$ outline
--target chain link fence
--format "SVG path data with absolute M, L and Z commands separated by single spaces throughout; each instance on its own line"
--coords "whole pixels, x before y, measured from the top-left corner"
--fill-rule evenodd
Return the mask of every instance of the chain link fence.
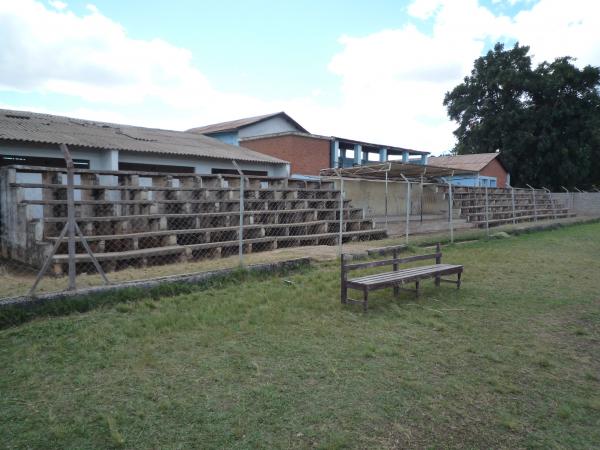
M 250 264 L 256 260 L 255 255 L 285 257 L 288 249 L 311 246 L 328 246 L 339 251 L 344 242 L 385 238 L 385 230 L 375 227 L 373 221 L 364 217 L 364 209 L 354 207 L 331 180 L 249 176 L 243 173 L 210 175 L 96 170 L 21 166 L 1 167 L 0 235 L 2 254 L 0 265 L 0 298 L 31 295 L 175 275 Z
M 414 236 L 433 235 L 452 242 L 457 232 L 479 228 L 489 229 L 498 225 L 570 217 L 574 208 L 582 209 L 583 199 L 592 206 L 596 200 L 600 216 L 600 193 L 553 193 L 544 189 L 520 189 L 470 188 L 420 180 L 387 181 L 334 177 L 293 178 L 246 176 L 241 168 L 237 174 L 195 174 L 92 170 L 21 166 L 0 167 L 0 298 L 23 296 L 179 275 L 308 255 L 318 257 L 319 253 L 331 255 L 353 251 L 359 243 L 372 247 L 415 242 Z

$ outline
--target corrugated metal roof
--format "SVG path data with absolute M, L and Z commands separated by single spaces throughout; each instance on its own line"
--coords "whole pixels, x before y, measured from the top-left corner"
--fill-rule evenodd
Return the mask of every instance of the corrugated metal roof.
M 377 179 L 384 180 L 386 177 L 391 180 L 403 180 L 403 176 L 409 179 L 419 179 L 423 177 L 426 179 L 434 179 L 455 174 L 471 175 L 477 173 L 470 170 L 438 166 L 429 164 L 425 165 L 408 163 L 403 163 L 399 161 L 387 161 L 389 162 L 366 164 L 352 167 L 335 169 L 337 168 L 321 169 L 320 176 L 336 176 Z
M 220 132 L 235 131 L 247 126 L 275 117 L 280 116 L 297 127 L 299 131 L 307 133 L 309 132 L 297 122 L 284 112 L 280 112 L 257 116 L 245 118 L 197 127 L 186 130 L 189 132 L 204 134 Z
M 474 171 L 480 171 L 492 161 L 499 156 L 499 153 L 482 153 L 478 154 L 474 154 L 450 156 L 430 157 L 428 162 L 434 166 Z
M 282 160 L 241 147 L 230 145 L 209 137 L 189 132 L 166 130 L 100 122 L 29 112 L 0 109 L 0 140 L 8 140 L 52 144 L 65 144 L 79 147 L 120 150 L 200 157 L 275 164 L 282 164 L 287 162 Z

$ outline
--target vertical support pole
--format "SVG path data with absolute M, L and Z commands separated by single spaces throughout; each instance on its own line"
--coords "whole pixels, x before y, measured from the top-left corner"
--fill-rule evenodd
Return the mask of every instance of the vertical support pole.
M 232 160 L 232 163 L 238 172 L 240 176 L 239 191 L 239 224 L 238 239 L 239 243 L 238 247 L 239 259 L 239 265 L 242 266 L 244 265 L 243 258 L 243 242 L 244 220 L 244 179 L 245 177 L 243 172 L 240 168 L 235 160 Z
M 345 256 L 342 252 L 340 255 L 341 270 L 340 268 L 341 280 L 340 279 L 341 284 L 341 299 L 340 299 L 342 304 L 346 304 L 347 302 L 347 289 L 346 280 L 347 278 L 345 266 Z
M 343 225 L 344 203 L 344 181 L 343 176 L 339 172 L 340 178 L 340 194 L 339 217 L 339 236 L 338 238 L 339 252 L 340 256 L 342 254 L 343 240 Z
M 244 208 L 245 198 L 244 200 L 245 194 L 244 187 L 245 177 L 241 175 L 240 180 L 240 185 L 239 189 L 240 201 L 239 224 L 239 254 L 240 266 L 244 266 L 243 257 L 243 244 L 244 222 Z
M 438 242 L 436 245 L 436 256 L 435 261 L 436 259 L 436 264 L 441 264 L 442 259 L 441 254 L 441 244 Z M 436 276 L 435 279 L 435 285 L 439 287 L 441 283 L 441 276 Z
M 449 192 L 449 224 L 450 238 L 450 242 L 453 243 L 454 241 L 453 217 L 453 200 L 452 185 L 451 181 L 452 177 L 451 177 L 448 182 Z
M 537 206 L 536 193 L 534 188 L 533 192 L 534 210 L 534 218 L 537 223 L 538 218 L 537 217 L 538 215 L 537 210 Z
M 424 188 L 423 175 L 421 175 L 420 184 L 420 222 L 422 225 L 423 221 L 423 192 Z
M 354 144 L 354 160 L 353 164 L 356 165 L 362 165 L 362 145 L 358 144 Z
M 387 171 L 386 169 L 385 176 L 385 225 L 386 231 L 390 231 L 388 229 L 388 174 L 389 166 Z
M 67 168 L 67 225 L 68 247 L 68 278 L 69 278 L 67 290 L 72 291 L 76 289 L 76 275 L 75 252 L 75 221 L 74 198 L 74 166 L 72 158 L 66 144 L 60 144 L 60 148 L 63 154 Z
M 532 187 L 528 185 L 526 185 L 530 187 L 532 192 L 532 196 L 534 212 L 534 221 L 537 222 L 537 207 L 536 202 L 535 189 Z
M 406 238 L 405 236 L 406 243 L 408 246 L 409 240 L 409 229 L 410 221 L 411 199 L 411 184 L 409 180 L 405 178 L 407 185 L 406 209 L 406 231 L 405 229 Z
M 408 245 L 408 236 L 410 232 L 410 181 L 402 174 L 400 174 L 406 183 L 406 245 Z
M 486 230 L 486 234 L 489 238 L 489 208 L 488 193 L 488 189 L 487 184 L 484 189 L 485 189 L 485 212 Z
M 557 218 L 556 209 L 556 207 L 552 193 L 549 189 L 546 189 L 547 192 L 549 196 L 552 209 L 553 217 L 556 221 Z
M 393 253 L 393 257 L 394 261 L 393 266 L 393 271 L 398 271 L 399 267 L 399 265 L 397 262 L 399 254 L 398 249 L 394 247 Z M 396 284 L 393 289 L 394 295 L 397 296 L 399 295 L 399 286 Z
M 514 189 L 515 188 L 511 187 L 511 192 L 512 210 L 512 219 L 513 225 L 516 224 L 516 219 L 515 202 Z

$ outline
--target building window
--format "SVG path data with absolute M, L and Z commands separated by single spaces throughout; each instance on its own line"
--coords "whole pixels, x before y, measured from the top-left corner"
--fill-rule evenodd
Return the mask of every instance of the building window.
M 15 165 L 37 166 L 59 168 L 66 168 L 66 163 L 64 158 L 37 157 L 31 156 L 3 155 L 0 155 L 0 166 Z M 77 159 L 73 159 L 74 166 L 78 169 L 89 169 L 90 167 L 89 160 Z
M 212 168 L 211 170 L 211 174 L 218 174 L 237 175 L 239 174 L 237 170 L 235 169 L 230 169 Z M 260 176 L 268 176 L 268 172 L 266 171 L 248 170 L 243 170 L 245 169 L 242 170 L 245 175 Z
M 195 171 L 194 167 L 186 166 L 165 165 L 153 164 L 133 163 L 123 162 L 119 162 L 119 170 L 127 171 L 146 172 L 176 173 L 194 173 Z

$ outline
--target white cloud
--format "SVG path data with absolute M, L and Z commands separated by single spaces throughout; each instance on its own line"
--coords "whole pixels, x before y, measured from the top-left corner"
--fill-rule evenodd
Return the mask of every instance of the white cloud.
M 68 5 L 65 3 L 59 0 L 50 0 L 49 3 L 52 7 L 58 10 L 62 10 L 66 8 L 67 8 Z
M 339 77 L 341 98 L 338 105 L 322 106 L 323 97 L 318 85 L 304 98 L 289 97 L 273 102 L 235 92 L 218 91 L 193 63 L 191 52 L 159 39 L 143 40 L 131 38 L 122 25 L 105 16 L 95 6 L 89 6 L 85 14 L 76 16 L 61 0 L 50 1 L 51 8 L 33 0 L 0 1 L 0 90 L 60 94 L 85 100 L 81 108 L 53 112 L 93 119 L 178 129 L 274 111 L 285 110 L 314 133 L 346 136 L 380 143 L 441 152 L 452 147 L 455 124 L 449 122 L 442 104 L 443 96 L 470 72 L 473 61 L 495 40 L 517 40 L 530 46 L 538 59 L 549 59 L 567 54 L 578 57 L 578 64 L 600 64 L 600 16 L 596 2 L 572 0 L 567 4 L 559 0 L 522 1 L 523 11 L 512 18 L 496 14 L 475 0 L 415 0 L 408 7 L 409 21 L 399 28 L 384 30 L 365 36 L 340 36 L 342 50 L 331 58 L 328 69 Z
M 541 0 L 532 6 L 528 0 L 522 1 L 528 8 L 512 18 L 495 14 L 476 0 L 416 0 L 409 5 L 407 11 L 414 19 L 413 23 L 394 30 L 387 30 L 360 37 L 343 36 L 339 39 L 345 48 L 333 57 L 329 69 L 341 77 L 344 102 L 342 111 L 351 111 L 354 115 L 341 114 L 348 124 L 347 131 L 358 130 L 367 138 L 440 153 L 452 147 L 454 140 L 451 132 L 457 125 L 449 122 L 442 104 L 444 94 L 462 81 L 463 77 L 470 73 L 473 62 L 494 41 L 517 41 L 530 46 L 537 62 L 566 55 L 575 56 L 579 65 L 587 64 L 600 65 L 600 6 L 595 2 L 577 0 L 566 3 L 560 0 Z M 421 32 L 415 25 L 424 22 L 431 25 L 432 33 Z
M 86 14 L 79 16 L 68 10 L 52 10 L 33 0 L 21 0 L 17 2 L 0 1 L 0 90 L 62 94 L 98 104 L 98 111 L 115 110 L 136 110 L 130 116 L 129 122 L 160 126 L 189 127 L 214 120 L 227 120 L 232 114 L 251 115 L 271 111 L 274 105 L 240 94 L 216 91 L 202 73 L 192 65 L 192 53 L 159 39 L 141 40 L 131 38 L 120 24 L 103 15 L 95 6 L 89 5 Z M 163 108 L 149 108 L 147 104 L 161 104 Z

